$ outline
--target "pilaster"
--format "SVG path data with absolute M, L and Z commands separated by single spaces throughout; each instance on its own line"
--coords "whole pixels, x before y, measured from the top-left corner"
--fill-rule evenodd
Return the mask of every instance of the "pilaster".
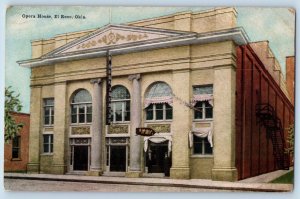
M 222 68 L 215 68 L 214 73 L 214 89 L 213 93 L 214 97 L 214 108 L 213 112 L 214 118 L 214 146 L 213 150 L 214 158 L 214 165 L 212 171 L 212 180 L 237 181 L 237 170 L 235 166 L 235 105 L 236 77 L 236 73 L 234 69 L 230 66 Z
M 96 79 L 93 79 L 90 81 L 93 85 L 93 98 L 92 102 L 93 106 L 92 113 L 92 133 L 91 154 L 91 164 L 90 168 L 89 175 L 95 175 L 97 176 L 102 174 L 103 170 L 101 167 L 102 153 L 102 115 L 103 111 L 102 110 L 102 106 L 103 102 L 102 101 L 102 83 L 100 78 Z
M 66 153 L 65 142 L 67 141 L 66 130 L 66 118 L 67 98 L 66 99 L 67 86 L 66 82 L 59 82 L 54 85 L 54 125 L 53 146 L 53 158 L 52 173 L 59 174 L 63 174 L 65 173 L 67 168 L 66 163 L 65 156 L 66 158 Z
M 135 130 L 136 132 L 136 128 L 140 127 L 141 123 L 141 92 L 140 77 L 141 79 L 140 74 L 134 74 L 136 75 L 131 75 L 127 78 L 132 82 L 132 86 L 131 109 L 131 119 L 130 146 L 130 165 L 129 170 L 126 174 L 127 177 L 140 177 L 142 173 L 141 170 L 141 136 L 137 135 L 136 136 Z
M 30 111 L 31 115 L 30 116 L 30 122 L 29 143 L 29 161 L 27 165 L 27 172 L 30 173 L 39 173 L 40 161 L 40 148 L 41 128 L 41 123 L 42 93 L 42 87 L 40 86 L 33 86 L 35 87 L 31 87 L 31 94 Z
M 180 103 L 181 102 L 173 97 L 173 114 L 172 131 L 173 135 L 172 152 L 172 167 L 170 171 L 170 177 L 174 179 L 190 179 L 189 157 L 188 134 L 188 129 L 190 129 L 190 124 L 191 112 L 190 108 Z M 178 82 L 172 85 L 172 89 L 175 96 L 177 98 L 187 102 L 190 100 L 190 89 L 186 89 L 190 87 L 190 73 L 188 69 L 183 71 L 173 71 L 173 82 Z

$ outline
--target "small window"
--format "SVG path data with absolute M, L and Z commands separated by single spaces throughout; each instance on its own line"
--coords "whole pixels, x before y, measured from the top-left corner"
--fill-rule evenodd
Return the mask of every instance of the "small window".
M 197 102 L 195 106 L 194 113 L 194 119 L 212 119 L 213 117 L 213 107 L 208 103 L 210 102 L 205 101 L 203 102 Z
M 213 108 L 212 104 L 213 94 L 213 85 L 202 85 L 198 86 L 193 86 L 193 95 L 195 104 L 194 109 L 194 119 L 212 119 L 213 117 Z
M 43 152 L 46 153 L 53 153 L 53 134 L 44 134 L 43 137 Z
M 212 155 L 213 151 L 211 146 L 209 142 L 208 141 L 207 137 L 205 138 L 198 137 L 194 135 L 193 136 L 193 154 L 206 155 Z
M 21 137 L 19 136 L 17 136 L 13 138 L 12 141 L 12 159 L 20 159 L 20 151 Z
M 54 123 L 54 99 L 52 98 L 48 98 L 50 99 L 44 99 L 44 125 L 48 126 L 52 126 Z

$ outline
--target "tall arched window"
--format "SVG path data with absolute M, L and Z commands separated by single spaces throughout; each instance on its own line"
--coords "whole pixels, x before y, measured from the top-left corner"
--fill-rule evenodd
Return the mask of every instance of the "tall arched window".
M 111 109 L 112 113 L 112 120 L 114 123 L 117 122 L 121 122 L 130 121 L 130 95 L 127 89 L 123 86 L 114 86 L 112 89 L 112 101 L 111 105 L 112 105 Z
M 71 103 L 71 123 L 75 124 L 90 123 L 92 122 L 92 98 L 90 94 L 87 90 L 83 89 L 77 90 L 73 97 Z
M 153 84 L 152 84 L 150 88 L 148 90 L 145 97 L 146 116 L 146 120 L 158 121 L 161 120 L 171 120 L 173 116 L 172 109 L 173 100 L 172 91 L 168 84 L 167 84 L 163 82 L 157 82 Z

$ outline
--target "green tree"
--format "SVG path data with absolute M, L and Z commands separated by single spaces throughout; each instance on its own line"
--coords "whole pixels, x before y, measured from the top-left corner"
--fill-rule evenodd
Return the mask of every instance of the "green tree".
M 7 87 L 6 89 L 5 87 L 5 123 L 4 136 L 5 142 L 9 142 L 10 140 L 16 136 L 23 127 L 23 123 L 17 123 L 13 117 L 11 113 L 14 112 L 20 112 L 22 108 L 21 102 L 20 102 L 19 98 L 19 94 L 16 94 L 15 96 L 15 92 L 11 90 L 11 87 Z
M 286 149 L 286 153 L 290 154 L 294 159 L 294 134 L 295 134 L 294 130 L 295 132 L 294 128 L 294 124 L 293 124 L 289 126 L 288 130 L 288 134 L 287 141 L 289 145 L 288 146 Z

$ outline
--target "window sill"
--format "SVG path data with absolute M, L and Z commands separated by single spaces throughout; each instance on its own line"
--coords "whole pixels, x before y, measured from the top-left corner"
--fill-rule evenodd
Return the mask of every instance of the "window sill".
M 201 159 L 206 159 L 204 158 L 211 159 L 215 156 L 208 154 L 206 155 L 194 154 L 190 156 L 190 158 Z
M 93 124 L 91 123 L 71 123 L 70 126 L 90 126 Z
M 214 120 L 212 119 L 193 119 L 193 122 L 211 122 Z
M 20 158 L 12 158 L 11 161 L 22 161 L 22 159 Z
M 111 125 L 126 125 L 124 124 L 129 125 L 130 123 L 130 121 L 121 122 L 117 121 L 119 122 L 111 122 Z
M 43 124 L 45 125 L 42 127 L 46 128 L 50 128 L 54 127 L 54 124 L 48 125 Z
M 39 155 L 46 156 L 53 156 L 53 153 L 43 153 Z
M 150 123 L 148 124 L 153 123 L 159 123 L 163 124 L 168 123 L 172 123 L 172 120 L 147 120 L 143 123 Z

